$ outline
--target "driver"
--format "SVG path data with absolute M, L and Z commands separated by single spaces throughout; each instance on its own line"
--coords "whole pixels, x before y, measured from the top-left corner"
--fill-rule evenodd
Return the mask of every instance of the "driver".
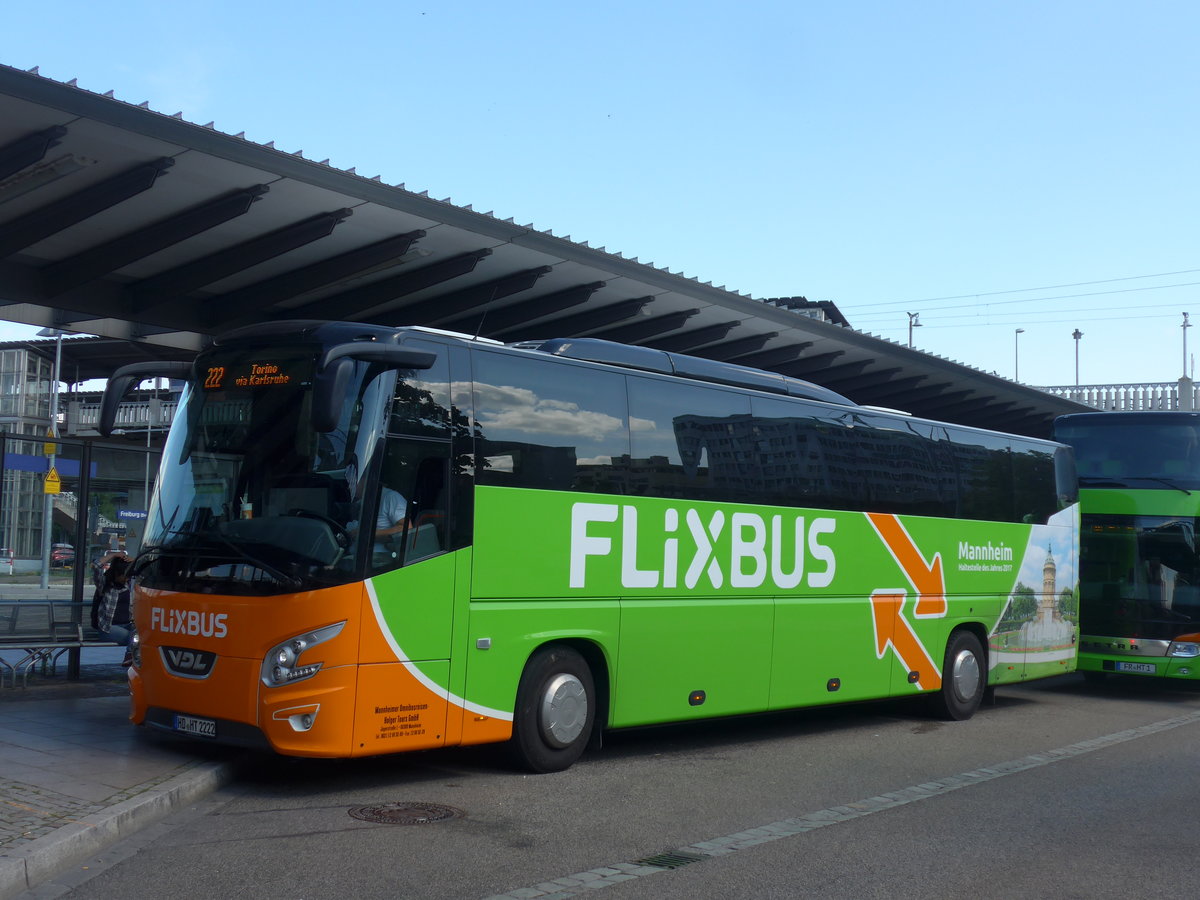
M 403 531 L 407 523 L 407 499 L 397 491 L 382 483 L 376 514 L 375 541 L 372 554 L 388 558 L 394 555 L 387 545 L 390 537 Z M 358 461 L 356 456 L 352 455 L 346 467 L 346 477 L 351 496 L 357 498 Z M 348 530 L 352 532 L 357 531 L 357 520 L 348 524 Z

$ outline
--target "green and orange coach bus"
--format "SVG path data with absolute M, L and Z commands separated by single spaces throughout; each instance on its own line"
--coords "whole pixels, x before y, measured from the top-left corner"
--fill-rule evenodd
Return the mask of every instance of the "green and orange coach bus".
M 990 688 L 1074 670 L 1076 655 L 1077 486 L 1069 449 L 1055 443 L 946 424 L 861 406 L 814 384 L 751 368 L 596 339 L 564 339 L 509 345 L 426 329 L 305 321 L 258 325 L 223 336 L 189 364 L 137 364 L 109 381 L 101 429 L 110 427 L 122 392 L 147 377 L 166 375 L 187 381 L 164 451 L 136 573 L 136 649 L 129 673 L 134 723 L 211 740 L 262 746 L 296 756 L 343 757 L 507 741 L 521 764 L 535 772 L 565 769 L 607 729 L 889 697 L 924 697 L 946 718 L 968 719 Z

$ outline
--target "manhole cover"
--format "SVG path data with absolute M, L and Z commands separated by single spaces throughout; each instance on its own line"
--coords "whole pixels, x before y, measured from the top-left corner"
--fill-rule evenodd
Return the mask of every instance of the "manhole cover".
M 466 816 L 463 810 L 447 805 L 419 802 L 398 802 L 392 803 L 355 807 L 349 808 L 349 815 L 360 820 L 382 824 L 411 825 L 433 823 Z

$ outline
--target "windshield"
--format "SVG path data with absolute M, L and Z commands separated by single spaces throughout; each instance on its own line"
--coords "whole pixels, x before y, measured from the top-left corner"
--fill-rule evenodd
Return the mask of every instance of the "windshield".
M 363 505 L 358 474 L 367 471 L 380 444 L 386 408 L 396 375 L 357 361 L 338 399 L 339 422 L 328 434 L 314 431 L 311 421 L 314 359 L 293 349 L 282 351 L 213 353 L 202 358 L 198 368 L 203 380 L 186 390 L 165 448 L 139 565 L 140 580 L 148 587 L 234 594 L 274 594 L 346 582 L 357 576 L 362 544 L 356 532 Z
M 1151 421 L 1133 414 L 1127 416 L 1101 417 L 1081 416 L 1062 421 L 1056 426 L 1056 439 L 1071 445 L 1075 452 L 1080 487 L 1121 487 L 1143 489 L 1167 489 L 1188 492 L 1200 490 L 1200 418 L 1192 416 L 1161 416 Z
M 1200 630 L 1200 548 L 1197 543 L 1197 519 L 1190 517 L 1102 515 L 1084 515 L 1081 544 L 1081 628 L 1088 635 L 1170 640 L 1179 635 Z

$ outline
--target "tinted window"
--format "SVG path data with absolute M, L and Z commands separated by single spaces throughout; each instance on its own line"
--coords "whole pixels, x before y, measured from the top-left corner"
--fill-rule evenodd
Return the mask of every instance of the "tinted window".
M 651 496 L 713 500 L 747 500 L 747 486 L 752 480 L 751 452 L 753 437 L 749 395 L 688 383 L 675 383 L 642 377 L 629 378 L 630 425 L 632 456 L 629 478 L 632 492 Z
M 399 372 L 390 420 L 389 429 L 392 433 L 443 438 L 449 438 L 451 398 L 447 348 L 436 343 L 419 340 L 406 340 L 405 345 L 414 349 L 429 351 L 438 355 L 434 366 L 427 370 L 404 370 Z
M 379 493 L 375 504 L 377 531 L 370 558 L 374 572 L 415 561 L 471 544 L 472 462 L 472 439 L 469 426 L 470 391 L 468 382 L 469 362 L 465 348 L 410 338 L 405 345 L 437 354 L 437 360 L 431 369 L 400 371 L 389 421 L 388 449 L 379 478 Z M 398 505 L 395 494 L 404 500 L 406 527 L 400 531 L 388 522 Z
M 953 515 L 953 489 L 943 476 L 942 470 L 929 437 L 930 426 L 922 422 L 900 417 L 862 414 L 854 416 L 860 478 L 865 484 L 869 497 L 868 506 L 872 511 L 899 514 L 932 515 Z
M 1016 520 L 1031 523 L 1043 523 L 1057 511 L 1059 504 L 1053 448 L 1027 447 L 1014 444 L 1012 451 L 1014 510 Z
M 961 518 L 1007 521 L 1014 521 L 1012 470 L 1008 440 L 1005 436 L 954 429 L 946 429 L 951 439 L 958 484 L 958 503 L 957 516 Z
M 450 477 L 450 443 L 442 441 L 418 440 L 391 438 L 383 458 L 373 510 L 373 528 L 363 528 L 369 532 L 364 539 L 370 546 L 369 559 L 372 572 L 380 572 L 438 554 L 448 549 L 451 482 Z
M 1074 447 L 1079 477 L 1084 487 L 1128 487 L 1151 489 L 1174 486 L 1190 490 L 1200 489 L 1200 418 L 1192 414 L 1123 413 L 1118 415 L 1103 414 L 1068 416 L 1055 422 L 1055 438 Z
M 1085 634 L 1100 636 L 1137 635 L 1148 639 L 1169 640 L 1200 628 L 1200 544 L 1197 540 L 1198 519 L 1188 516 L 1082 515 L 1081 556 L 1081 625 Z
M 477 477 L 480 484 L 564 490 L 622 493 L 623 467 L 628 464 L 629 447 L 624 376 L 564 362 L 527 358 L 501 353 L 476 350 L 474 395 L 477 437 L 476 456 Z
M 849 414 L 832 414 L 804 403 L 754 396 L 751 401 L 753 416 L 753 442 L 750 453 L 755 500 L 768 504 L 856 510 L 864 508 L 866 493 L 857 466 L 854 435 Z

